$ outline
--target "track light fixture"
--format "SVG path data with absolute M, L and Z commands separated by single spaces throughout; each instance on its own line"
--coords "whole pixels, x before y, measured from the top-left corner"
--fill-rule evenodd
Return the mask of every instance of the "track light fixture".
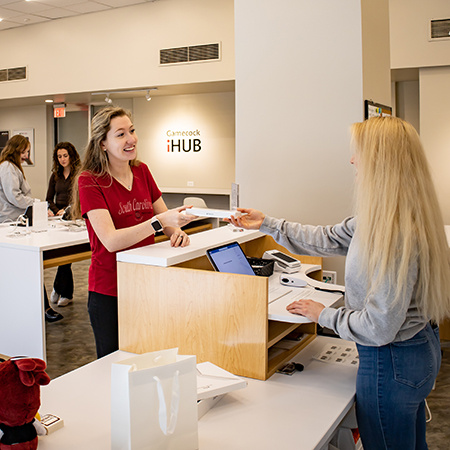
M 152 97 L 151 96 L 151 91 L 157 91 L 158 89 L 157 87 L 154 87 L 150 88 L 134 89 L 117 91 L 105 92 L 94 92 L 90 95 L 105 95 L 105 97 L 104 101 L 109 104 L 113 103 L 113 101 L 110 96 L 113 94 L 124 94 L 136 92 L 146 92 L 145 97 L 147 101 L 150 101 Z

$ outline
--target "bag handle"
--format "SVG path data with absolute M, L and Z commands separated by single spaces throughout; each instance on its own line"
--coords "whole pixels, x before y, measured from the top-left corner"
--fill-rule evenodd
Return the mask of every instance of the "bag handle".
M 152 377 L 156 382 L 159 404 L 159 424 L 162 432 L 167 436 L 173 434 L 175 430 L 177 422 L 179 410 L 180 398 L 179 370 L 177 370 L 173 376 L 172 385 L 172 397 L 170 405 L 170 418 L 168 422 L 167 417 L 167 406 L 160 378 L 156 376 Z

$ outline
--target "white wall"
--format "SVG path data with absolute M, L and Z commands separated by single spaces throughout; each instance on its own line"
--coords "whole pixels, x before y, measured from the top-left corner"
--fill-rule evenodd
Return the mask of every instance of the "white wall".
M 450 65 L 450 40 L 428 41 L 430 19 L 437 19 L 450 18 L 450 2 L 446 0 L 390 0 L 389 4 L 391 46 L 391 68 L 395 69 L 399 68 L 422 67 Z
M 354 172 L 349 162 L 351 155 L 349 136 L 350 123 L 363 120 L 361 10 L 359 0 L 343 2 L 325 1 L 289 0 L 278 2 L 275 9 L 270 0 L 246 0 L 235 3 L 236 75 L 236 178 L 240 186 L 242 206 L 258 208 L 270 215 L 304 223 L 321 224 L 334 224 L 351 214 L 354 177 Z M 341 278 L 343 274 L 342 261 L 335 261 Z M 327 260 L 324 267 L 333 268 L 333 262 Z
M 361 0 L 363 69 L 363 98 L 389 106 L 393 106 L 391 102 L 390 83 L 390 52 L 389 48 L 390 44 L 389 13 L 389 0 Z
M 448 107 L 450 103 L 450 67 L 425 68 L 420 70 L 420 115 L 421 137 L 432 169 L 432 173 L 443 213 L 445 223 L 450 225 L 450 179 L 449 175 L 450 167 L 450 111 Z
M 35 147 L 34 166 L 24 167 L 25 176 L 31 187 L 33 197 L 45 200 L 48 180 L 47 175 L 47 154 L 46 150 L 48 145 L 47 138 L 47 107 L 44 105 L 25 108 L 16 108 L 0 109 L 0 127 L 2 131 L 6 130 L 10 131 L 30 128 L 34 128 L 34 143 Z
M 135 99 L 133 107 L 134 115 L 134 122 L 139 140 L 139 158 L 148 164 L 160 188 L 165 192 L 181 191 L 188 192 L 222 193 L 229 192 L 235 177 L 234 169 L 235 163 L 235 111 L 234 92 L 156 97 L 149 102 L 144 99 Z M 182 141 L 175 151 L 168 151 L 168 142 L 174 140 L 178 146 L 178 141 L 184 140 L 184 151 Z M 169 132 L 194 132 L 195 136 L 167 136 Z M 192 139 L 198 139 L 196 151 Z
M 404 107 L 404 111 L 399 111 L 399 115 L 412 122 L 419 116 L 419 123 L 416 127 L 420 132 L 425 151 L 429 160 L 445 222 L 450 224 L 450 203 L 449 199 L 450 185 L 450 180 L 448 176 L 450 135 L 449 130 L 450 116 L 448 112 L 448 106 L 450 99 L 450 39 L 432 42 L 428 41 L 428 24 L 431 19 L 450 18 L 450 2 L 446 0 L 390 0 L 391 65 L 393 69 L 419 68 L 419 81 L 397 83 L 397 89 L 399 93 L 396 100 Z
M 233 0 L 214 1 L 214 8 L 209 0 L 160 0 L 133 6 L 1 31 L 0 48 L 1 61 L 0 68 L 28 66 L 28 81 L 0 83 L 0 98 L 16 98 L 57 93 L 86 92 L 139 87 L 226 80 L 234 80 L 234 57 Z M 214 43 L 222 42 L 222 57 L 220 61 L 159 67 L 159 49 L 190 45 Z

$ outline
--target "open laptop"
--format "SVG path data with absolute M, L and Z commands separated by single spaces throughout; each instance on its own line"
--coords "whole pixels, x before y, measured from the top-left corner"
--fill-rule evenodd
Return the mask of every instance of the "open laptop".
M 207 250 L 206 252 L 209 260 L 216 271 L 230 273 L 246 275 L 256 275 L 241 247 L 238 242 L 232 242 Z M 269 303 L 270 303 L 291 292 L 293 290 L 288 287 L 280 285 L 278 277 L 272 277 L 269 281 Z

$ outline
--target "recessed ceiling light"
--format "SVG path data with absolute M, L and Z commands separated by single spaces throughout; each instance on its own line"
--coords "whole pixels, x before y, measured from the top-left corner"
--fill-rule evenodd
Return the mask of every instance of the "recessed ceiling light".
M 46 99 L 45 102 L 48 103 L 53 103 L 53 100 L 51 99 Z

